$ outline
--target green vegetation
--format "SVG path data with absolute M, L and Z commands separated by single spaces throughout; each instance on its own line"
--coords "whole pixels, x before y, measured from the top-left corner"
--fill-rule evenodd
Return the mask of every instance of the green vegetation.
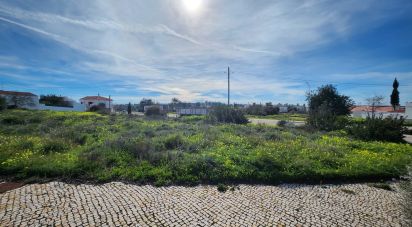
M 5 98 L 1 96 L 0 97 L 0 111 L 1 111 L 7 108 L 7 103 Z
M 263 116 L 278 114 L 279 113 L 279 109 L 277 106 L 273 106 L 273 104 L 269 102 L 264 105 L 254 103 L 250 106 L 249 106 L 245 109 L 245 113 L 250 115 Z
M 382 142 L 367 142 L 351 139 L 343 132 L 339 131 L 324 133 L 296 128 L 267 127 L 262 125 L 210 124 L 201 117 L 192 117 L 168 120 L 123 115 L 113 116 L 89 112 L 80 113 L 43 111 L 7 110 L 0 113 L 0 173 L 4 176 L 11 176 L 22 179 L 34 177 L 60 178 L 99 181 L 122 180 L 143 183 L 152 183 L 156 185 L 181 184 L 247 182 L 273 184 L 280 182 L 315 182 L 333 180 L 366 180 L 398 177 L 406 173 L 406 165 L 412 161 L 412 149 L 411 145 Z
M 221 183 L 219 183 L 217 187 L 217 190 L 220 192 L 225 192 L 230 188 L 226 185 Z
M 346 124 L 346 118 L 350 113 L 350 109 L 354 104 L 353 100 L 349 96 L 341 95 L 333 85 L 325 85 L 318 88 L 317 91 L 311 92 L 307 94 L 307 98 L 309 109 L 307 121 L 307 125 L 315 129 L 329 131 L 343 129 Z
M 55 95 L 41 95 L 39 101 L 39 103 L 44 104 L 47 106 L 54 106 L 69 107 L 73 107 L 73 102 L 64 97 Z
M 284 114 L 279 114 L 262 116 L 254 115 L 246 115 L 248 119 L 249 118 L 267 119 L 281 120 L 288 121 L 306 121 L 307 114 L 296 114 L 298 113 L 292 114 L 286 113 Z
M 207 119 L 209 122 L 216 123 L 227 123 L 242 124 L 246 124 L 249 122 L 242 110 L 234 108 L 228 107 L 216 107 L 208 114 Z
M 404 122 L 404 126 L 412 126 L 412 120 L 410 119 L 405 119 Z
M 400 118 L 388 117 L 384 118 L 381 116 L 376 116 L 373 114 L 362 121 L 357 121 L 351 122 L 347 128 L 348 133 L 354 137 L 360 139 L 367 141 L 372 140 L 384 141 L 397 142 L 403 142 L 403 134 L 407 134 L 407 129 L 404 125 L 404 119 Z

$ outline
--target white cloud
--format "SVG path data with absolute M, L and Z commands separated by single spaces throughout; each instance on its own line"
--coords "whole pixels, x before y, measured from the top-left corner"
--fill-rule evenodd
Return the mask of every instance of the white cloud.
M 233 92 L 238 101 L 259 101 L 262 96 L 273 97 L 281 97 L 304 96 L 304 82 L 292 82 L 285 80 L 275 79 L 273 72 L 268 72 L 266 76 L 255 76 L 244 71 L 265 70 L 282 67 L 278 60 L 282 58 L 291 58 L 295 55 L 309 50 L 313 50 L 335 39 L 343 39 L 367 23 L 370 27 L 385 15 L 381 13 L 383 6 L 372 1 L 273 1 L 234 1 L 208 0 L 199 14 L 188 14 L 176 0 L 130 1 L 71 1 L 47 4 L 24 9 L 11 3 L 0 3 L 0 21 L 22 28 L 57 42 L 87 56 L 74 63 L 75 69 L 96 80 L 114 80 L 124 82 L 125 87 L 113 87 L 117 92 L 136 91 L 154 92 L 161 94 L 155 98 L 162 101 L 177 97 L 187 101 L 213 99 L 224 100 L 226 85 L 223 72 L 228 64 L 236 67 L 239 73 L 233 78 Z M 19 66 L 11 61 L 5 61 L 0 67 Z M 56 53 L 56 57 L 64 58 L 64 53 Z M 362 13 L 362 21 L 354 21 L 358 19 Z M 57 71 L 65 71 L 60 69 L 53 69 Z

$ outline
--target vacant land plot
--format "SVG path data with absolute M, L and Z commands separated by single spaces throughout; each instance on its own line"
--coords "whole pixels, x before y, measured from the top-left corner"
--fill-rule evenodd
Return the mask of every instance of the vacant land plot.
M 114 116 L 107 116 L 90 113 L 74 113 L 14 110 L 0 113 L 0 174 L 20 179 L 35 177 L 74 179 L 101 181 L 122 180 L 143 183 L 152 183 L 156 185 L 231 182 L 247 182 L 271 184 L 286 182 L 341 180 L 365 180 L 397 177 L 405 173 L 406 167 L 412 160 L 412 147 L 408 144 L 401 144 L 377 142 L 364 142 L 350 138 L 342 132 L 321 133 L 295 128 L 285 128 L 257 125 L 207 124 L 201 118 L 193 117 L 169 120 L 149 120 L 142 117 Z

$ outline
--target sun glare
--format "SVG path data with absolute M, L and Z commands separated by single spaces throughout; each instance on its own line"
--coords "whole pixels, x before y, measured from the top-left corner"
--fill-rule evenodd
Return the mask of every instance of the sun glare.
M 195 12 L 199 10 L 201 8 L 203 0 L 182 0 L 183 4 L 187 11 L 191 12 Z

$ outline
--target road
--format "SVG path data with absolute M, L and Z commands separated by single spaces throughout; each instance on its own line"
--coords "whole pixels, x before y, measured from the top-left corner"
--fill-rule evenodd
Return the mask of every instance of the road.
M 260 124 L 271 125 L 276 126 L 277 124 L 280 120 L 268 119 L 262 119 L 254 118 L 250 118 L 249 121 L 253 124 Z M 296 126 L 302 126 L 306 123 L 302 121 L 287 121 L 292 123 Z

